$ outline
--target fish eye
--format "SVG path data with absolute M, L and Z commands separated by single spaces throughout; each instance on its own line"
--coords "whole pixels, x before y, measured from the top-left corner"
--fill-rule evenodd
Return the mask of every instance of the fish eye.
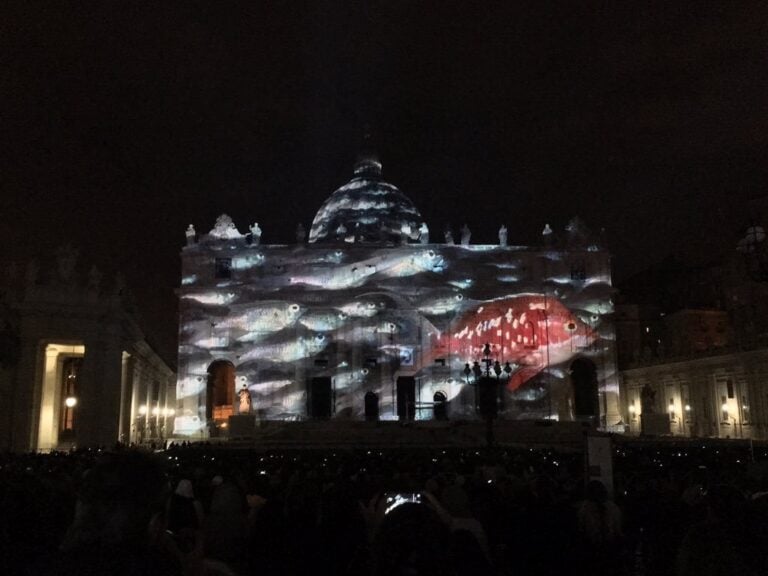
M 369 373 L 369 369 L 367 368 L 363 368 L 361 372 L 362 372 L 363 375 L 367 375 Z
M 457 294 L 456 296 L 456 300 L 463 300 L 463 294 Z
M 427 253 L 428 257 L 433 258 L 436 256 L 435 252 L 433 250 L 429 250 Z
M 297 312 L 300 308 L 300 306 L 298 304 L 294 304 L 290 305 L 290 311 Z

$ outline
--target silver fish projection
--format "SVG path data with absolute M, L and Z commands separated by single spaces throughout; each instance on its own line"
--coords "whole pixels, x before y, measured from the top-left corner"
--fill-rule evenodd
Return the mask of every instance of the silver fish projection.
M 330 310 L 313 310 L 306 313 L 299 318 L 299 324 L 315 332 L 325 332 L 334 330 L 340 327 L 346 322 L 349 317 L 346 313 L 340 310 L 332 309 Z
M 256 333 L 265 332 L 276 332 L 294 324 L 305 310 L 300 304 L 277 301 L 268 301 L 266 302 L 259 302 L 249 307 L 242 312 L 236 313 L 231 317 L 217 324 L 216 328 L 220 330 L 230 329 Z
M 273 380 L 254 383 L 248 386 L 249 390 L 259 395 L 269 395 L 281 390 L 293 384 L 293 380 L 283 379 L 285 380 Z
M 257 345 L 250 347 L 248 351 L 239 358 L 241 362 L 253 361 L 290 362 L 299 360 L 316 354 L 324 349 L 329 344 L 329 338 L 322 334 L 318 334 L 313 337 L 301 337 L 295 340 L 281 343 L 267 344 Z
M 380 307 L 376 303 L 368 301 L 353 301 L 338 308 L 344 313 L 351 317 L 372 317 L 379 313 Z
M 420 303 L 418 310 L 423 313 L 429 315 L 438 315 L 456 311 L 464 303 L 464 296 L 460 293 L 453 293 L 442 297 L 432 298 Z
M 186 377 L 182 378 L 177 381 L 176 394 L 177 399 L 198 395 L 206 389 L 207 383 L 207 375 L 191 375 Z
M 185 294 L 180 297 L 183 299 L 193 300 L 205 305 L 210 305 L 225 306 L 230 304 L 236 300 L 236 294 L 229 292 L 221 292 L 210 291 L 210 292 Z
M 356 262 L 340 268 L 330 269 L 317 269 L 316 273 L 291 277 L 289 283 L 320 287 L 333 290 L 350 288 L 364 285 L 369 277 L 375 274 L 385 277 L 405 277 L 414 275 L 427 271 L 440 272 L 444 269 L 445 263 L 443 258 L 433 250 L 423 250 L 415 252 L 405 252 L 401 251 L 391 252 L 380 251 L 370 258 Z
M 370 371 L 366 368 L 362 368 L 364 369 L 343 372 L 335 374 L 333 381 L 334 385 L 337 389 L 345 389 L 364 382 Z

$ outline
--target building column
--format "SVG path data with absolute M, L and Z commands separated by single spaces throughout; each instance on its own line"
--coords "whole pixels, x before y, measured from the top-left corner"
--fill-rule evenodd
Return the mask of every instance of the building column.
M 59 379 L 59 360 L 60 350 L 54 345 L 48 345 L 45 350 L 42 376 L 40 409 L 38 423 L 37 451 L 49 451 L 57 448 L 58 438 L 58 429 L 56 417 L 58 413 L 56 402 L 60 396 L 57 386 Z
M 42 351 L 37 339 L 22 339 L 20 358 L 15 381 L 12 385 L 12 391 L 13 397 L 11 409 L 10 437 L 8 442 L 12 450 L 19 452 L 24 452 L 35 449 L 37 442 L 39 415 L 39 403 L 42 385 L 41 378 Z

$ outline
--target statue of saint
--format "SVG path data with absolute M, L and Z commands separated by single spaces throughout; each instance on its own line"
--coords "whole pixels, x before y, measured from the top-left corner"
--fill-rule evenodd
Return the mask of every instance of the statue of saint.
M 445 243 L 449 245 L 454 245 L 454 240 L 452 232 L 450 229 L 446 229 L 445 234 L 444 232 L 445 239 Z
M 429 244 L 429 230 L 426 222 L 422 222 L 419 230 L 419 234 L 418 238 L 421 244 Z
M 252 245 L 257 246 L 259 245 L 261 236 L 263 232 L 256 221 L 254 224 L 249 227 L 251 234 L 251 240 Z
M 296 230 L 296 239 L 298 244 L 302 244 L 305 242 L 306 238 L 306 231 L 302 223 L 299 223 Z
M 191 246 L 195 243 L 196 233 L 194 226 L 190 223 L 185 232 L 187 246 Z
M 544 246 L 551 246 L 553 239 L 553 231 L 548 223 L 546 223 L 544 228 L 542 232 Z
M 470 242 L 471 232 L 466 223 L 461 230 L 461 246 L 468 246 Z
M 249 414 L 251 411 L 251 399 L 250 392 L 244 383 L 242 389 L 238 393 L 239 402 L 238 411 L 239 414 Z
M 643 414 L 655 414 L 655 391 L 646 383 L 641 390 L 641 405 Z
M 507 229 L 505 225 L 502 225 L 499 230 L 498 234 L 499 240 L 499 245 L 502 247 L 506 247 L 508 244 L 508 237 L 507 239 L 508 234 Z

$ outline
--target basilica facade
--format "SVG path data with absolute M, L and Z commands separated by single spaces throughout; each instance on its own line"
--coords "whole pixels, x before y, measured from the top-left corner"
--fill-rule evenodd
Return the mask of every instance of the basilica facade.
M 610 427 L 619 421 L 610 257 L 575 218 L 557 242 L 547 225 L 538 246 L 513 246 L 503 225 L 498 232 L 498 244 L 473 244 L 470 229 L 434 234 L 409 198 L 382 177 L 382 166 L 374 154 L 360 155 L 350 181 L 331 194 L 319 209 L 308 233 L 299 225 L 294 245 L 267 244 L 270 223 L 254 224 L 242 232 L 227 215 L 221 215 L 210 232 L 198 235 L 191 224 L 182 253 L 179 356 L 174 434 L 202 438 L 224 433 L 232 418 L 247 416 L 255 420 L 372 420 L 477 419 L 479 379 L 492 377 L 498 384 L 497 406 L 501 418 L 567 420 L 586 418 Z

